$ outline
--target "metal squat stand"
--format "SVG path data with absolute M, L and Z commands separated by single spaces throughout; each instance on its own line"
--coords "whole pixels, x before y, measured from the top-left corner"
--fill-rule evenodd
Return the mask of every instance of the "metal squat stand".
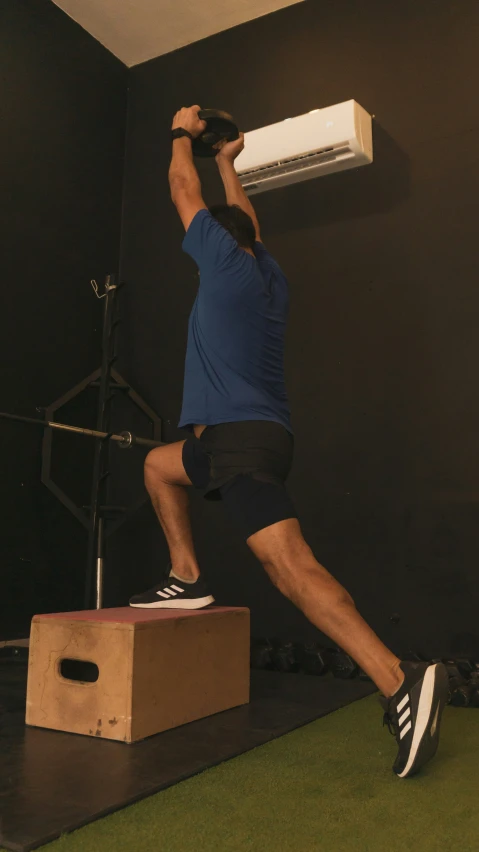
M 109 431 L 111 402 L 116 390 L 127 391 L 132 401 L 146 413 L 152 422 L 155 436 L 161 437 L 161 420 L 113 369 L 113 365 L 117 359 L 116 348 L 116 331 L 120 322 L 118 300 L 118 292 L 122 284 L 118 282 L 118 274 L 106 275 L 104 296 L 98 296 L 105 299 L 102 338 L 102 361 L 97 381 L 90 382 L 90 386 L 98 386 L 99 390 L 97 408 L 96 432 L 100 433 L 96 439 L 95 444 L 89 513 L 87 561 L 84 605 L 87 610 L 91 605 L 93 581 L 95 578 L 95 608 L 100 609 L 103 604 L 105 517 L 113 507 L 107 505 L 107 485 L 109 474 L 110 450 L 110 442 L 115 440 L 120 448 L 128 448 L 134 445 L 140 445 L 151 448 L 162 445 L 161 440 L 153 440 L 137 437 L 128 432 L 115 435 Z M 121 522 L 121 518 L 112 526 L 116 529 Z M 91 283 L 98 297 L 96 283 Z
M 99 296 L 96 282 L 92 282 L 97 298 L 105 300 L 102 337 L 102 366 L 44 410 L 46 419 L 40 420 L 0 411 L 0 418 L 26 423 L 44 428 L 42 455 L 42 481 L 82 524 L 88 531 L 87 559 L 84 604 L 86 609 L 91 608 L 93 585 L 95 579 L 95 607 L 99 610 L 103 606 L 104 545 L 106 537 L 116 530 L 126 518 L 138 509 L 146 499 L 146 495 L 135 505 L 128 508 L 107 505 L 107 486 L 110 462 L 110 443 L 116 443 L 119 448 L 129 448 L 136 445 L 151 448 L 163 445 L 161 438 L 161 419 L 114 369 L 113 365 L 117 358 L 115 347 L 119 316 L 117 295 L 120 287 L 116 273 L 106 276 L 104 295 Z M 60 430 L 95 438 L 95 444 L 90 502 L 90 506 L 78 507 L 73 501 L 52 478 L 52 433 Z M 120 392 L 128 397 L 132 403 L 146 415 L 153 427 L 153 438 L 138 437 L 127 431 L 116 434 L 109 430 L 111 401 L 116 392 Z M 56 422 L 55 417 L 56 411 L 89 387 L 98 388 L 96 430 Z M 106 521 L 111 519 L 112 513 L 115 519 L 106 526 Z

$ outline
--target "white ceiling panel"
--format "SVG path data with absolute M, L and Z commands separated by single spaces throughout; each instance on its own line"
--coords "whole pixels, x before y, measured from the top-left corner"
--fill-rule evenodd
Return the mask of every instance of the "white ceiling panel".
M 129 67 L 169 52 L 214 34 L 296 3 L 303 0 L 122 0 L 121 0 L 54 0 L 52 1 Z

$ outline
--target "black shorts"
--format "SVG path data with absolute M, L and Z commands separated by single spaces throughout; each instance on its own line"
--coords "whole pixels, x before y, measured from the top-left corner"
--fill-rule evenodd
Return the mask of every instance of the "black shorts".
M 294 437 L 279 423 L 260 420 L 225 423 L 206 427 L 199 439 L 193 436 L 185 441 L 183 448 L 183 462 L 185 470 L 193 485 L 204 493 L 206 499 L 222 501 L 245 539 L 264 528 L 285 519 L 297 517 L 293 502 L 284 487 L 293 461 Z

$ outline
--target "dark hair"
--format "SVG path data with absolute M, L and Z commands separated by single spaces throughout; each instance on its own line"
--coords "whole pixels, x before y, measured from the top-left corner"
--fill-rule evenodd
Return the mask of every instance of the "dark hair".
M 256 238 L 256 233 L 255 226 L 250 216 L 237 205 L 219 204 L 209 208 L 210 214 L 229 232 L 242 248 L 249 249 L 254 249 Z

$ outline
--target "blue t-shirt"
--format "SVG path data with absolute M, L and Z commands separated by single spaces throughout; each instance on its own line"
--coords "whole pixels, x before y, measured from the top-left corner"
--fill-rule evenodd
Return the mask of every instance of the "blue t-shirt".
M 278 422 L 291 432 L 290 411 L 284 381 L 284 339 L 288 308 L 288 283 L 278 264 L 259 241 L 255 245 L 255 257 L 240 248 L 237 242 L 204 208 L 196 214 L 185 235 L 182 249 L 197 262 L 200 274 L 199 288 L 189 320 L 182 412 L 179 427 L 191 428 L 195 424 L 206 425 L 249 420 L 266 420 Z

